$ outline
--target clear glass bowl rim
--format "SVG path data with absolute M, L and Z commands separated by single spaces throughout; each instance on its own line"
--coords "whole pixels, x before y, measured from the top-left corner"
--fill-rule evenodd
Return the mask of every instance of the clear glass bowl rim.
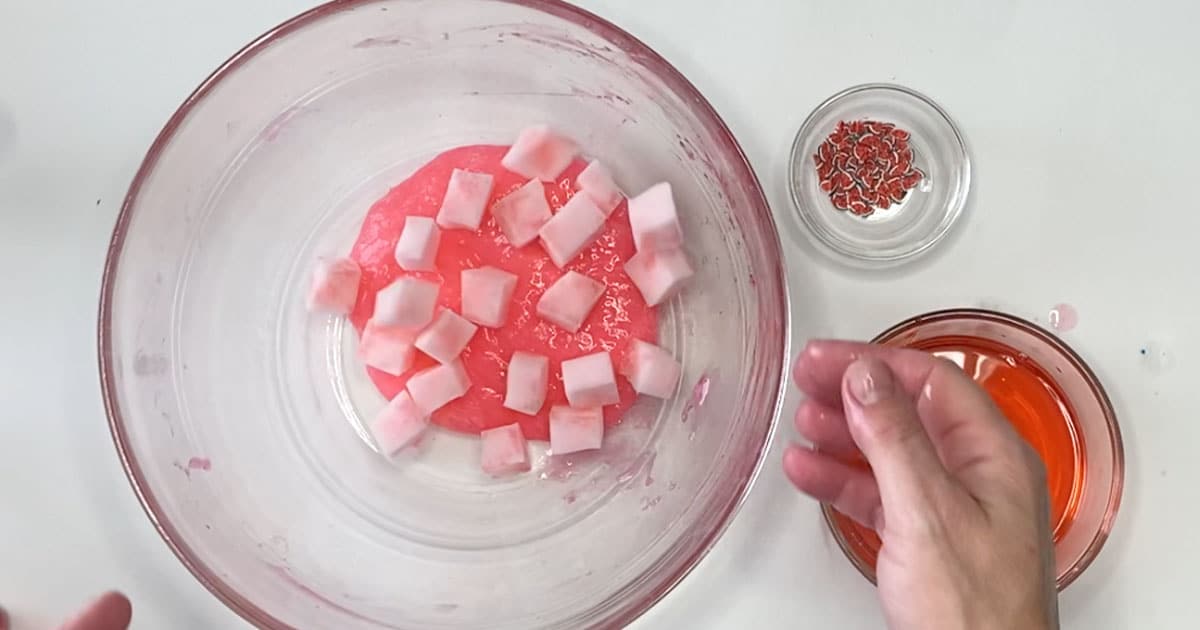
M 1125 473 L 1123 441 L 1115 412 L 1106 391 L 1093 371 L 1075 351 L 1056 336 L 1036 324 L 1009 314 L 985 309 L 957 308 L 934 311 L 912 317 L 894 325 L 875 337 L 871 343 L 884 343 L 921 325 L 956 320 L 993 323 L 1032 335 L 1066 358 L 1084 378 L 1103 411 L 1113 451 L 1113 476 L 1110 483 L 1108 501 L 1100 526 L 1083 552 L 1064 574 L 1056 578 L 1058 592 L 1065 590 L 1092 563 L 1109 537 L 1122 499 Z M 842 535 L 834 520 L 833 507 L 822 503 L 822 513 L 827 526 L 847 559 L 873 584 L 877 583 L 875 571 L 854 552 L 851 542 Z
M 112 354 L 111 326 L 113 293 L 123 244 L 143 183 L 189 113 L 222 80 L 275 41 L 328 16 L 376 2 L 380 0 L 332 0 L 295 15 L 257 37 L 229 57 L 198 85 L 164 124 L 143 159 L 122 202 L 108 247 L 102 276 L 98 315 L 97 340 L 100 384 L 108 424 L 120 463 L 142 508 L 160 536 L 183 565 L 214 596 L 242 618 L 259 627 L 275 629 L 291 628 L 236 591 L 207 567 L 162 512 L 144 476 L 128 438 L 118 398 L 118 386 Z M 768 202 L 751 164 L 726 123 L 693 83 L 647 44 L 607 20 L 563 0 L 498 0 L 564 19 L 614 42 L 651 69 L 660 79 L 720 129 L 722 148 L 739 161 L 744 181 L 752 185 L 757 222 L 764 226 L 780 254 L 773 270 L 781 290 L 784 360 L 780 362 L 774 409 L 752 471 L 715 527 L 705 533 L 697 550 L 677 572 L 655 589 L 647 592 L 621 615 L 608 620 L 618 628 L 633 622 L 674 589 L 709 552 L 732 522 L 758 477 L 774 438 L 787 384 L 787 356 L 791 335 L 791 319 L 780 237 Z

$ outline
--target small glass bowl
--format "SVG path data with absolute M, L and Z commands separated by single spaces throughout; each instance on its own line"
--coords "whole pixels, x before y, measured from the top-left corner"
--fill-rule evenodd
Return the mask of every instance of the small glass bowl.
M 886 84 L 868 84 L 849 88 L 831 97 L 817 107 L 804 122 L 794 141 L 790 157 L 788 183 L 792 200 L 801 219 L 815 243 L 842 261 L 861 266 L 890 266 L 909 260 L 929 250 L 946 235 L 965 207 L 970 181 L 970 162 L 964 139 L 947 113 L 926 96 L 902 86 Z M 814 160 L 817 149 L 834 130 L 839 121 L 872 120 L 891 123 L 909 132 L 915 167 L 924 173 L 922 181 L 899 202 L 886 209 L 876 209 L 865 217 L 835 208 L 828 194 L 820 188 Z
M 1074 412 L 1075 429 L 1083 448 L 1085 477 L 1071 523 L 1055 543 L 1056 584 L 1059 591 L 1065 589 L 1092 563 L 1110 534 L 1122 497 L 1124 481 L 1124 455 L 1123 442 L 1114 410 L 1101 383 L 1082 358 L 1056 336 L 1034 324 L 1011 315 L 980 309 L 952 309 L 923 314 L 901 322 L 878 335 L 871 343 L 899 347 L 910 347 L 937 337 L 972 337 L 1005 346 L 1026 357 L 1050 376 Z M 877 582 L 872 560 L 879 541 L 866 539 L 875 535 L 826 504 L 822 508 L 827 525 L 848 559 L 872 583 Z

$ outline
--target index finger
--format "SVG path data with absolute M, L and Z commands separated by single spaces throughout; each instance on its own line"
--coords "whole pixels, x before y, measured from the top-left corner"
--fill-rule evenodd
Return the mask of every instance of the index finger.
M 890 367 L 904 390 L 914 397 L 919 394 L 925 382 L 938 360 L 934 356 L 922 351 L 840 340 L 810 340 L 802 351 L 793 368 L 793 381 L 806 395 L 828 406 L 841 408 L 842 377 L 849 365 L 858 359 L 869 357 L 883 361 Z

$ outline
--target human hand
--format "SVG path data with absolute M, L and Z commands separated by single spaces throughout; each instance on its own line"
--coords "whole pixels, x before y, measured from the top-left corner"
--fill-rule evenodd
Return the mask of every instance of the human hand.
M 807 396 L 797 412 L 795 427 L 814 447 L 789 446 L 784 455 L 783 469 L 798 489 L 867 526 L 875 528 L 883 541 L 876 567 L 879 594 L 887 624 L 893 630 L 1042 630 L 1058 628 L 1053 552 L 1044 466 L 1035 452 L 1022 440 L 983 390 L 954 364 L 923 352 L 838 341 L 810 341 L 794 366 L 794 381 Z M 845 462 L 861 453 L 872 468 L 864 471 Z
M 59 626 L 59 630 L 126 630 L 131 620 L 132 611 L 130 601 L 123 595 L 116 592 L 107 592 L 85 608 L 79 613 Z M 9 619 L 4 610 L 0 608 L 0 630 L 10 630 Z

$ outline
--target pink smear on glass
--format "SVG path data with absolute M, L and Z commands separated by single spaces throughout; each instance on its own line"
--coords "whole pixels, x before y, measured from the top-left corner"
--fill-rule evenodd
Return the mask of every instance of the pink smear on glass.
M 681 420 L 684 424 L 689 420 L 694 410 L 700 407 L 705 403 L 710 387 L 710 377 L 705 373 L 699 380 L 694 387 L 690 399 L 686 402 L 681 415 Z

